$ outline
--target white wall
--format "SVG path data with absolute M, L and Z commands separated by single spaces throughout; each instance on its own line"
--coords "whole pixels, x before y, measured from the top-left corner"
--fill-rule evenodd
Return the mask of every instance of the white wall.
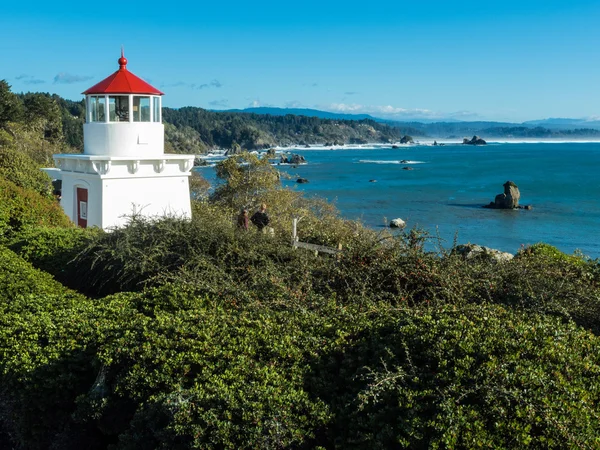
M 77 224 L 76 195 L 76 186 L 88 188 L 88 227 L 96 226 L 106 229 L 125 225 L 131 215 L 135 212 L 147 217 L 154 217 L 168 215 L 191 218 L 191 210 L 189 186 L 189 177 L 193 162 L 193 155 L 163 155 L 151 158 L 132 158 L 112 156 L 77 155 L 53 155 L 57 166 L 61 168 L 60 174 L 63 179 L 61 205 L 65 212 L 73 222 Z
M 146 122 L 127 122 L 113 123 L 93 122 L 84 124 L 84 155 L 120 156 L 135 156 L 144 157 L 159 156 L 164 153 L 164 127 L 162 123 Z
M 188 174 L 181 176 L 150 178 L 102 179 L 102 203 L 103 209 L 102 228 L 106 229 L 125 225 L 130 215 L 135 212 L 147 217 L 154 217 L 168 215 L 172 215 L 180 217 L 191 218 L 191 211 Z
M 100 177 L 92 175 L 62 172 L 62 184 L 61 199 L 60 203 L 67 216 L 77 225 L 76 188 L 79 187 L 88 189 L 88 198 L 87 227 L 97 226 L 101 227 L 102 219 L 102 212 L 101 208 L 102 202 L 101 181 Z

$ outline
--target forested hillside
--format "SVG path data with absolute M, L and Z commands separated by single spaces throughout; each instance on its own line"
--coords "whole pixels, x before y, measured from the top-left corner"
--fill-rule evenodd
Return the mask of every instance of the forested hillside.
M 174 125 L 167 130 L 168 140 L 178 152 L 186 149 L 179 143 L 178 136 L 186 135 L 186 140 L 197 143 L 201 148 L 233 148 L 240 147 L 247 150 L 277 146 L 322 144 L 327 145 L 356 144 L 378 142 L 391 143 L 399 141 L 405 134 L 418 133 L 414 128 L 393 127 L 370 120 L 338 120 L 292 115 L 279 116 L 232 112 L 215 112 L 193 107 L 186 107 L 178 109 L 163 108 L 164 123 Z

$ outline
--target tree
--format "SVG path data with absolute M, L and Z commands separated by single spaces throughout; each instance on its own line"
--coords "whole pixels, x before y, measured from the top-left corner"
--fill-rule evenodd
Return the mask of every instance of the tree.
M 52 198 L 52 186 L 50 177 L 39 169 L 39 165 L 31 158 L 23 152 L 8 148 L 0 148 L 0 179 L 4 179 L 9 181 L 22 188 L 32 190 L 47 198 Z
M 6 129 L 6 124 L 9 122 L 16 122 L 20 120 L 23 112 L 23 106 L 17 95 L 11 92 L 11 87 L 6 80 L 0 80 L 0 128 Z
M 50 142 L 57 143 L 63 141 L 63 131 L 61 110 L 55 100 L 51 98 L 48 94 L 36 93 L 26 93 L 23 99 L 25 110 L 24 115 L 27 122 L 31 127 L 42 130 L 44 134 L 44 138 Z
M 259 158 L 258 156 L 245 152 L 229 158 L 219 163 L 216 168 L 217 177 L 225 182 L 218 187 L 213 195 L 213 199 L 221 201 L 237 209 L 244 207 L 249 207 L 258 204 L 262 195 L 268 191 L 274 189 L 280 185 L 279 176 L 278 171 L 271 166 L 267 158 Z

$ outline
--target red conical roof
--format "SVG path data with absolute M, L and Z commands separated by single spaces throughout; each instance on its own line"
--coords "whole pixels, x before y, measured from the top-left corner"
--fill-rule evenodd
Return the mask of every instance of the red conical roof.
M 126 69 L 127 60 L 121 51 L 121 57 L 118 61 L 120 68 L 115 72 L 100 82 L 83 92 L 84 95 L 95 94 L 137 94 L 164 95 L 164 93 L 155 88 Z

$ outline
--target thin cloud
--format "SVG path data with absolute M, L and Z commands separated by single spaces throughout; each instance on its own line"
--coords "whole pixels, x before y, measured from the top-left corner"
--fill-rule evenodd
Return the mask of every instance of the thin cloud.
M 222 83 L 215 79 L 210 82 L 211 83 L 206 83 L 198 85 L 194 84 L 191 85 L 192 88 L 199 90 L 212 87 L 218 88 L 222 88 Z
M 287 108 L 301 108 L 305 106 L 300 102 L 298 101 L 290 101 L 285 103 L 284 102 L 284 107 Z
M 54 84 L 73 84 L 89 80 L 94 77 L 88 76 L 74 75 L 63 72 L 58 74 L 54 78 Z
M 33 85 L 38 84 L 42 84 L 46 82 L 45 80 L 37 79 L 33 76 L 25 74 L 18 75 L 20 76 L 15 77 L 15 79 L 21 81 L 21 79 L 24 84 Z
M 388 105 L 365 105 L 353 103 L 333 103 L 326 105 L 318 105 L 317 107 L 326 111 L 356 114 L 368 114 L 387 119 L 404 120 L 422 119 L 433 120 L 445 120 L 449 119 L 460 120 L 471 120 L 480 119 L 481 117 L 478 113 L 463 110 L 449 113 L 431 110 L 423 108 L 405 108 Z
M 39 79 L 27 79 L 29 80 L 24 80 L 24 83 L 29 85 L 33 85 L 42 84 L 46 83 L 46 81 Z
M 334 112 L 373 114 L 388 117 L 400 118 L 407 117 L 415 117 L 432 118 L 437 117 L 439 113 L 426 109 L 415 108 L 413 109 L 397 107 L 390 105 L 365 105 L 353 103 L 332 103 L 332 104 L 321 106 L 326 110 Z
M 343 94 L 351 96 L 352 95 L 356 95 L 360 93 L 353 91 L 348 91 Z
M 161 88 L 183 87 L 196 90 L 199 90 L 212 87 L 217 88 L 222 88 L 222 83 L 215 79 L 210 82 L 201 84 L 193 83 L 187 83 L 182 81 L 178 81 L 173 83 L 165 83 L 161 84 Z

